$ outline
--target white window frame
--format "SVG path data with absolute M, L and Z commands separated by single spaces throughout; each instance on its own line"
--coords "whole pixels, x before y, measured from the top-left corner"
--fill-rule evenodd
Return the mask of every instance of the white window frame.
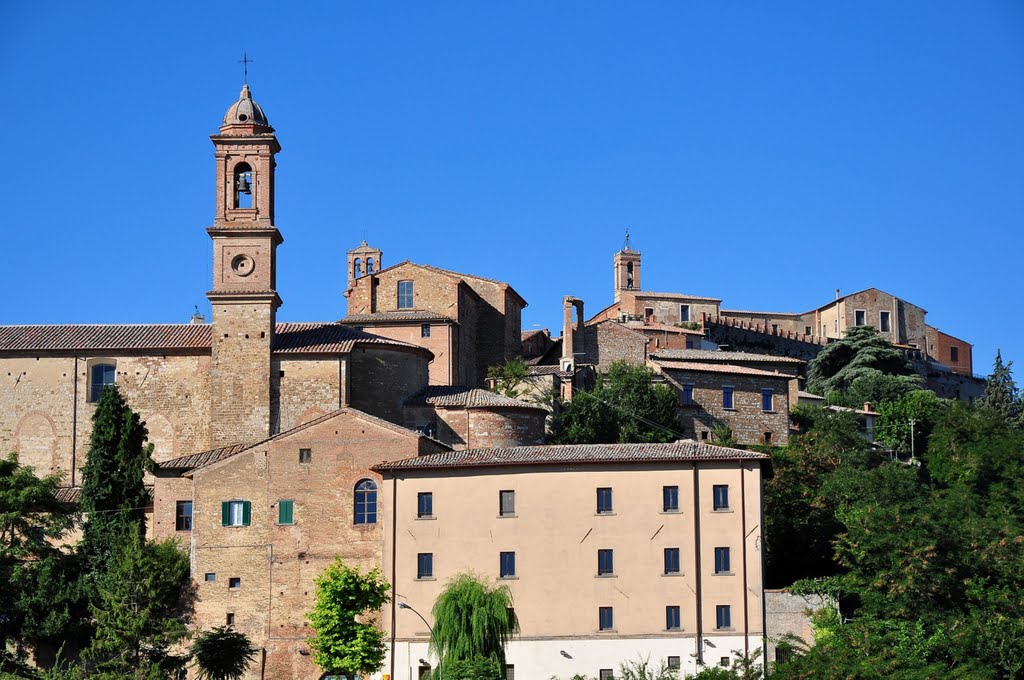
M 891 332 L 892 327 L 891 318 L 891 312 L 888 310 L 881 310 L 879 313 L 879 331 L 883 333 L 887 333 Z M 883 314 L 887 322 L 887 328 L 882 328 L 883 324 L 882 323 Z
M 867 310 L 863 309 L 854 309 L 854 326 L 864 326 L 868 325 L 868 319 Z M 863 314 L 863 323 L 858 323 L 858 314 Z
M 680 311 L 679 318 L 680 322 L 690 322 L 690 304 L 680 304 Z M 685 310 L 685 315 L 684 312 L 684 308 Z
M 244 500 L 229 500 L 228 505 L 229 527 L 239 527 L 244 526 Z

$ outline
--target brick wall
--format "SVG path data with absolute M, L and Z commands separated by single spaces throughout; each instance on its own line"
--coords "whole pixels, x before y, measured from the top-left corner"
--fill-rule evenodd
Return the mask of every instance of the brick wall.
M 401 402 L 406 397 L 417 392 L 428 384 L 428 358 L 417 350 L 378 349 L 367 347 L 354 349 L 351 355 L 351 405 L 357 409 L 395 423 L 403 423 Z
M 614 321 L 606 321 L 601 323 L 584 326 L 584 362 L 596 366 L 599 372 L 607 372 L 613 362 L 623 360 L 635 364 L 642 364 L 646 361 L 648 337 Z
M 6 382 L 0 392 L 0 450 L 5 454 L 17 450 L 21 462 L 34 466 L 40 474 L 65 473 L 65 483 L 71 484 L 72 449 L 79 471 L 85 462 L 95 407 L 89 400 L 89 366 L 99 360 L 116 363 L 116 382 L 130 406 L 139 413 L 150 431 L 150 441 L 155 444 L 154 458 L 159 461 L 210 447 L 210 357 L 206 355 L 147 355 L 122 353 L 100 357 L 79 358 L 77 364 L 72 356 L 8 356 L 0 358 L 0 378 Z M 80 475 L 76 474 L 74 482 L 81 483 Z
M 213 343 L 211 377 L 211 400 L 210 417 L 212 446 L 219 446 L 262 439 L 270 435 L 270 348 L 274 323 L 274 311 L 269 303 L 213 304 Z
M 973 366 L 972 345 L 965 341 L 928 326 L 927 331 L 927 354 L 947 366 L 955 373 L 967 376 L 973 375 Z M 956 360 L 954 360 L 952 352 L 955 347 L 956 353 Z
M 435 355 L 429 367 L 429 379 L 431 385 L 447 385 L 460 384 L 456 378 L 460 364 L 458 335 L 460 326 L 449 322 L 422 322 L 392 323 L 359 323 L 362 328 L 372 334 L 413 344 L 429 350 Z M 422 325 L 430 325 L 430 337 L 422 337 Z
M 273 433 L 288 430 L 302 423 L 335 410 L 341 405 L 341 371 L 339 358 L 317 359 L 309 358 L 301 359 L 274 357 L 271 362 L 272 428 Z

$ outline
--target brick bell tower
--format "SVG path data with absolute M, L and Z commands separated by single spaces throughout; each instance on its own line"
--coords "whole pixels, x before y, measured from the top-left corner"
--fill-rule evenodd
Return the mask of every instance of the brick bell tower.
M 276 248 L 283 240 L 274 223 L 275 155 L 281 147 L 261 107 L 254 101 L 246 83 L 237 101 L 228 109 L 218 134 L 211 135 L 216 157 L 216 208 L 213 226 L 207 229 L 213 243 L 213 288 L 207 294 L 212 306 L 211 441 L 214 447 L 266 438 L 270 433 L 271 368 L 270 364 L 276 314 L 281 301 L 276 289 Z
M 639 251 L 633 250 L 628 229 L 627 229 L 622 250 L 616 253 L 613 258 L 615 286 L 614 291 L 614 301 L 619 303 L 622 291 L 640 291 L 640 275 L 641 255 Z

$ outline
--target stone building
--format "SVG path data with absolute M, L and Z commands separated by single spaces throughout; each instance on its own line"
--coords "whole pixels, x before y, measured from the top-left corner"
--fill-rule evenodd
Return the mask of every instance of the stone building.
M 446 580 L 469 569 L 509 586 L 521 630 L 507 648 L 508 677 L 537 678 L 583 676 L 610 679 L 623 661 L 649 656 L 655 666 L 663 662 L 689 675 L 706 665 L 728 665 L 738 656 L 764 648 L 764 613 L 761 538 L 761 454 L 688 442 L 654 445 L 641 444 L 526 447 L 473 450 L 407 458 L 373 467 L 384 478 L 379 495 L 383 506 L 393 512 L 394 521 L 384 525 L 384 561 L 397 601 L 385 607 L 382 618 L 394 634 L 387 673 L 395 680 L 414 680 L 427 668 L 429 630 L 414 613 L 394 606 L 405 603 L 426 616 Z
M 404 401 L 405 425 L 411 429 L 427 433 L 455 449 L 505 447 L 523 444 L 540 445 L 545 441 L 545 422 L 550 410 L 537 404 L 507 397 L 485 389 L 456 386 L 431 386 L 411 396 Z
M 651 356 L 650 364 L 676 390 L 678 397 L 678 415 L 686 436 L 702 441 L 713 440 L 715 426 L 728 425 L 739 444 L 786 445 L 790 435 L 790 409 L 798 403 L 798 374 L 804 362 L 795 359 L 738 352 L 690 350 L 667 350 Z
M 420 345 L 432 351 L 436 358 L 431 367 L 430 382 L 436 385 L 483 385 L 489 367 L 522 355 L 521 312 L 528 304 L 509 284 L 495 280 L 405 261 L 387 268 L 368 271 L 365 262 L 380 261 L 382 252 L 368 247 L 365 243 L 349 253 L 348 316 L 341 322 L 370 330 L 376 334 Z

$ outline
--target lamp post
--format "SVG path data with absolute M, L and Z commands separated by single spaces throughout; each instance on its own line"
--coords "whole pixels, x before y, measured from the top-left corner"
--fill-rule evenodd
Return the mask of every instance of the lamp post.
M 429 629 L 431 641 L 437 650 L 437 646 L 433 628 L 427 620 L 414 608 L 405 602 L 402 602 L 397 604 L 399 609 L 408 609 L 418 616 Z M 440 653 L 438 649 L 438 671 L 437 680 L 441 680 L 441 670 L 440 668 L 441 664 Z

